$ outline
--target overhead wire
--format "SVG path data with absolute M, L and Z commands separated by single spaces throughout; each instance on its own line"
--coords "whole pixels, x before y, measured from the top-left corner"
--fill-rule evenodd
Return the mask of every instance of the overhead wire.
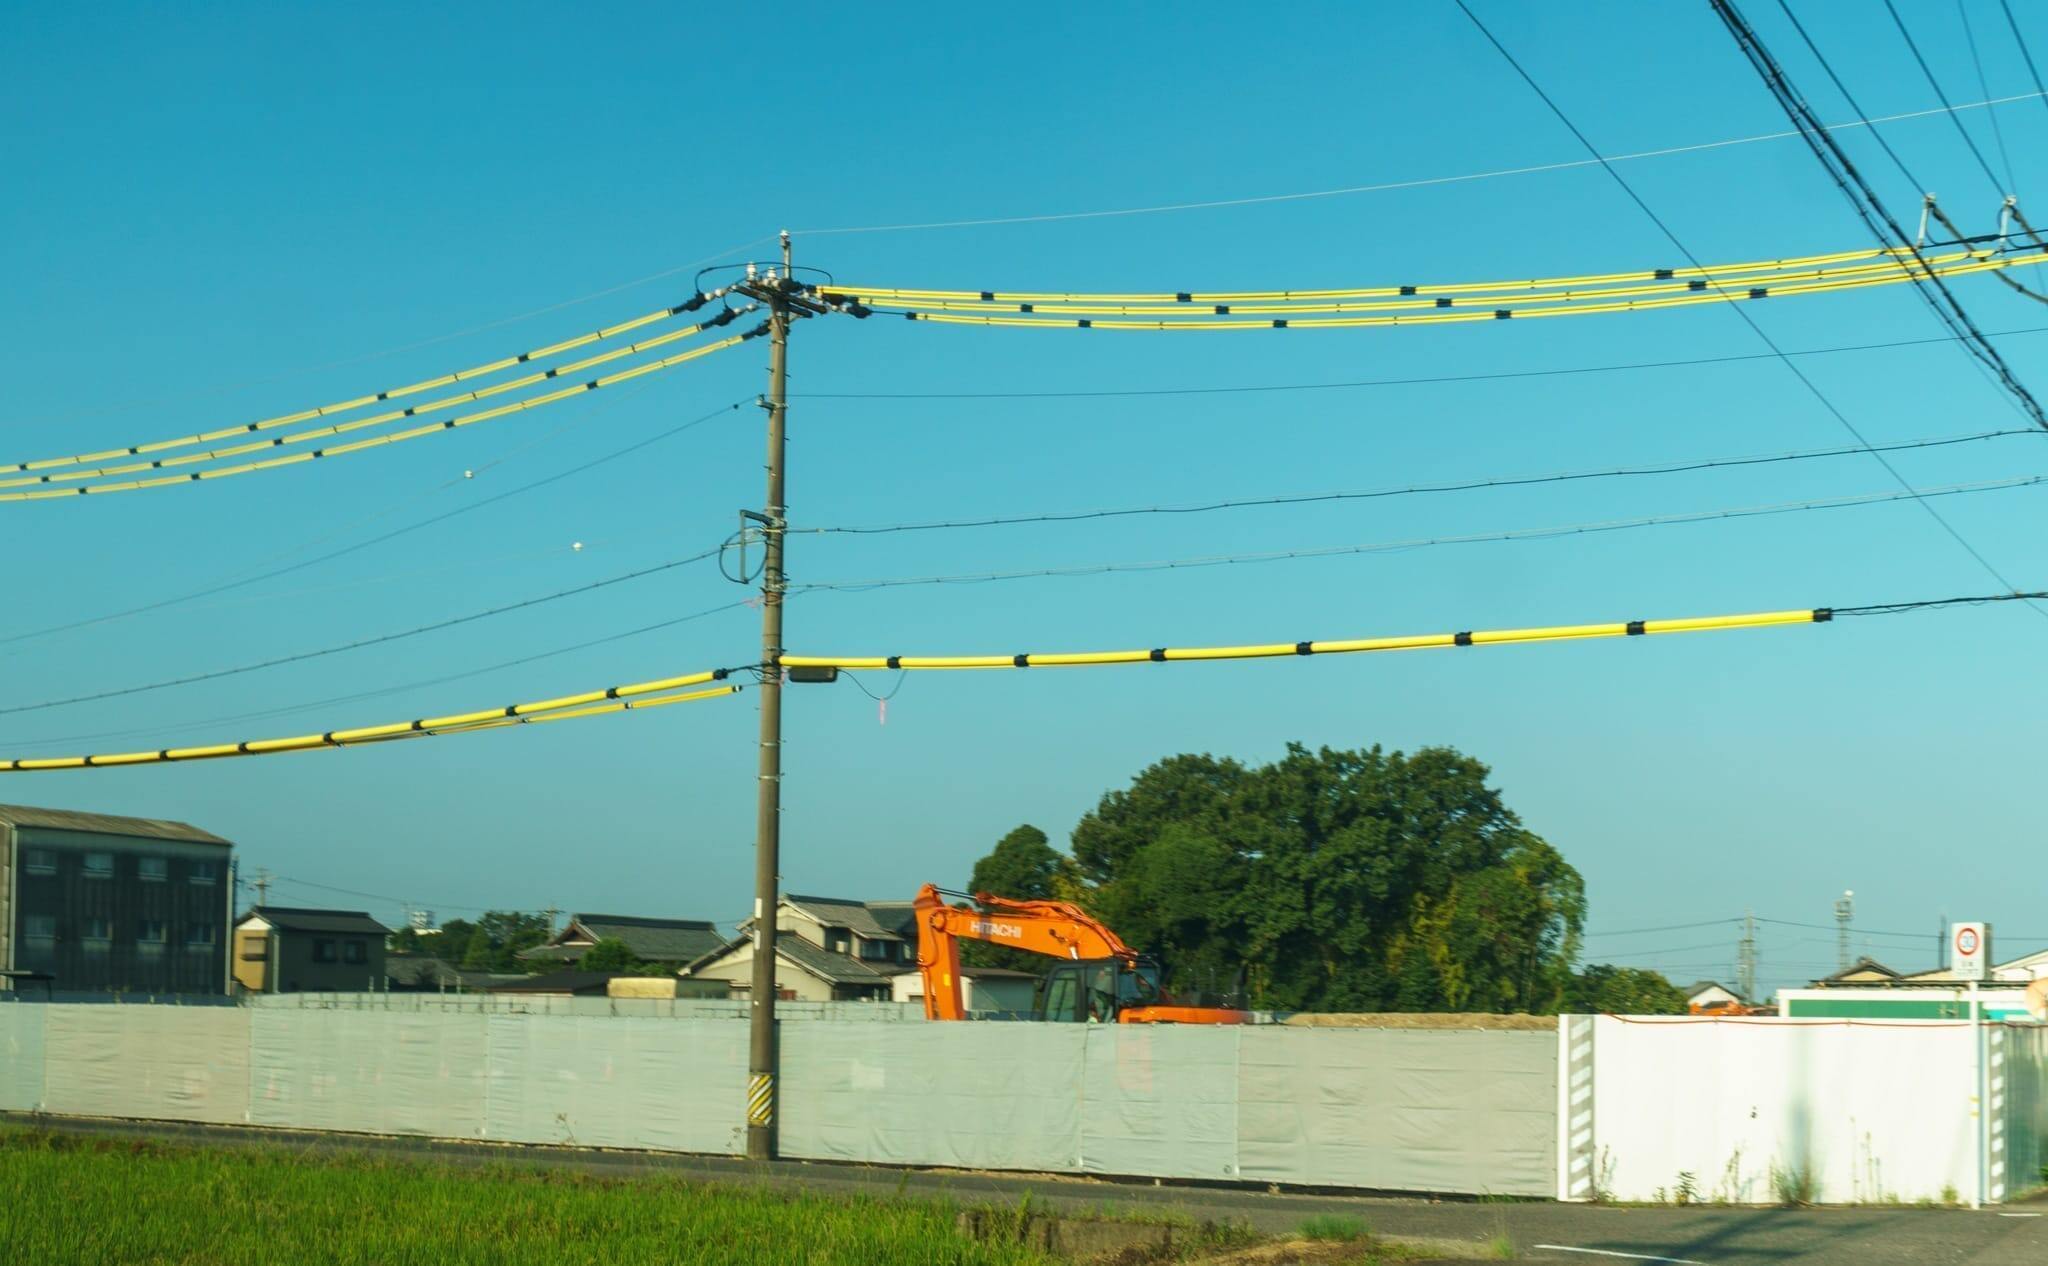
M 1892 0 L 1882 0 L 1895 26 L 1930 87 L 1986 178 L 2000 195 L 2012 193 L 2010 184 L 2001 182 L 1973 137 L 1950 106 L 1946 95 L 1915 39 Z
M 1731 287 L 1709 277 L 1666 297 L 1558 301 L 1556 306 L 1527 306 L 1521 303 L 1466 308 L 1445 297 L 1425 306 L 1430 310 L 1383 316 L 1299 315 L 1330 310 L 1312 303 L 1268 310 L 1289 312 L 1287 316 L 1235 316 L 1229 303 L 1186 308 L 1187 315 L 1154 319 L 1041 316 L 1028 300 L 1018 304 L 1022 315 L 987 315 L 919 306 L 911 299 L 896 315 L 919 322 L 1004 328 L 1075 329 L 1148 332 L 1366 328 L 1473 323 L 1513 319 L 1526 320 L 1636 312 L 1715 304 L 1743 304 L 1762 300 L 1906 284 L 1983 273 L 1998 273 L 2048 263 L 2048 251 L 2030 247 L 1991 258 L 1976 254 L 1961 262 L 1922 266 L 1902 263 L 1873 276 L 1827 276 L 1820 280 L 1758 286 L 1739 281 Z M 870 308 L 890 301 L 859 299 Z M 1528 302 L 1550 302 L 1539 297 Z
M 730 683 L 699 691 L 685 688 L 726 680 L 729 669 L 714 670 L 604 688 L 570 695 L 455 714 L 304 735 L 122 753 L 0 759 L 0 772 L 31 772 L 183 762 L 356 746 L 572 719 L 727 697 L 742 690 L 742 684 Z
M 632 380 L 720 352 L 767 332 L 768 326 L 764 322 L 753 329 L 692 350 L 480 412 L 347 443 L 276 458 L 212 468 L 174 476 L 85 485 L 72 488 L 24 492 L 0 492 L 0 501 L 27 501 L 151 489 L 268 470 L 404 442 L 508 416 Z
M 720 546 L 542 595 L 400 630 L 316 649 L 200 673 L 31 703 L 0 706 L 0 715 L 10 715 L 128 696 L 230 677 L 403 640 L 531 608 L 680 568 L 710 558 L 722 551 Z
M 1957 496 L 2030 487 L 2048 483 L 2048 474 L 2001 480 L 1691 512 L 1451 536 L 1412 538 L 1393 541 L 1139 561 L 1125 561 L 1003 571 L 802 582 L 792 586 L 794 591 L 865 591 L 910 586 L 990 583 L 1025 579 L 1062 578 L 1119 573 L 1191 569 L 1223 565 L 1242 565 L 1408 551 L 1441 546 L 1537 540 L 1716 521 L 1851 508 L 1936 497 Z
M 2042 75 L 2034 60 L 2021 29 L 2014 16 L 2007 0 L 1998 1 L 2013 36 L 2014 44 L 2020 53 L 2036 88 L 2035 96 L 2048 108 L 2048 84 L 2044 84 Z
M 1234 509 L 1377 499 L 1618 478 L 1642 477 L 1863 455 L 1872 449 L 1849 446 L 1758 455 L 1692 459 L 1626 467 L 1612 467 L 1529 475 L 1504 476 L 1367 489 L 1267 495 L 1174 504 L 1133 506 L 885 524 L 791 527 L 793 535 L 866 535 L 1082 521 L 1137 516 L 1195 514 Z M 1929 449 L 2015 436 L 2044 437 L 2039 428 L 2025 427 L 1884 443 L 1873 447 L 1881 452 Z
M 445 386 L 496 374 L 519 365 L 543 360 L 699 309 L 719 296 L 705 293 L 691 299 L 550 344 L 430 378 L 254 422 L 68 456 L 54 456 L 0 464 L 0 468 L 23 472 L 60 468 L 172 450 L 265 431 L 404 398 Z
M 102 466 L 10 479 L 0 479 L 0 489 L 77 482 L 214 462 L 354 432 L 471 403 L 532 386 L 673 343 L 730 323 L 753 306 L 726 310 L 713 319 L 556 366 L 546 370 L 411 407 L 304 430 L 287 435 L 143 462 Z
M 792 231 L 804 237 L 990 227 L 1134 216 L 1274 204 L 1459 184 L 1497 178 L 1567 171 L 1599 165 L 1686 154 L 1799 137 L 1799 131 L 1781 131 L 1734 138 L 1583 159 L 1505 168 L 1447 176 L 1411 179 L 1301 192 L 1069 212 L 918 222 L 805 228 Z M 1870 125 L 1929 117 L 1946 112 L 1940 109 L 1922 109 L 1865 120 L 1826 125 L 1831 130 L 1849 130 Z M 1974 110 L 2036 98 L 2048 105 L 2048 89 L 2036 75 L 2036 92 L 1952 106 L 1952 111 Z
M 791 398 L 821 400 L 1080 399 L 1156 397 L 1355 389 L 1394 386 L 1434 385 L 1691 367 L 1778 359 L 1777 353 L 1760 353 L 1510 371 L 1340 381 L 1145 389 L 895 392 L 790 392 Z M 1947 344 L 1957 341 L 1951 336 L 1786 350 L 1783 355 L 1803 357 Z M 2048 333 L 2048 325 L 1989 332 L 1999 337 Z
M 1871 442 L 1740 303 L 1728 307 L 1786 367 L 1818 403 L 1860 445 L 1868 448 Z M 1465 16 L 1563 126 L 1573 135 L 1591 156 L 1599 157 L 1599 150 L 1463 0 L 1453 0 Z M 1872 456 L 1911 498 L 1967 553 L 2010 593 L 2018 588 L 1920 493 L 1884 455 L 1873 452 Z M 1600 167 L 1675 248 L 1689 260 L 1697 264 L 1697 258 L 1613 164 L 1603 161 Z M 1712 0 L 1717 10 L 1755 65 L 1775 67 L 1728 0 Z M 1806 124 L 1800 112 L 1787 103 L 1788 118 L 1806 135 Z M 2048 426 L 2048 419 L 2035 404 L 2030 416 Z M 1765 74 L 1775 93 L 1782 82 L 1782 74 L 1776 80 Z M 1833 138 L 1823 131 L 1822 137 L 1832 147 Z M 2048 619 L 2048 612 L 2036 607 L 2037 613 Z M 1990 349 L 1990 355 L 1997 357 L 1996 349 Z M 1902 232 L 1897 241 L 1906 241 Z
M 1955 0 L 1956 13 L 1964 32 L 1977 78 L 1984 95 L 1989 96 L 1988 81 L 1977 39 L 1964 0 Z M 2005 174 L 2005 192 L 2016 197 L 2018 193 L 2014 169 L 1997 114 L 1996 109 L 1986 112 Z
M 782 668 L 925 670 L 995 669 L 1260 659 L 1619 638 L 1830 623 L 1843 616 L 1885 614 L 1954 602 L 1944 599 L 1933 603 L 1893 603 L 1696 617 L 1369 638 L 1244 645 L 1002 655 L 866 656 L 781 655 Z M 737 684 L 709 691 L 676 693 L 750 669 L 720 669 L 458 714 L 290 737 L 122 753 L 0 759 L 0 773 L 135 765 L 270 754 L 483 730 L 689 701 L 736 692 Z M 2013 600 L 2021 595 L 1983 595 L 1981 602 Z

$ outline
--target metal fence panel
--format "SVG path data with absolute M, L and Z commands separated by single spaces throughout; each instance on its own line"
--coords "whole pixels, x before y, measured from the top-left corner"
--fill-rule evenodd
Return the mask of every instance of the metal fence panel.
M 2048 1184 L 2048 1027 L 2011 1025 L 2004 1028 L 2004 1065 L 1992 1067 L 1995 1102 L 1997 1079 L 2003 1077 L 2004 1110 L 2003 1125 L 2004 1197 L 2015 1200 Z
M 1241 1034 L 1238 1127 L 1241 1176 L 1246 1179 L 1383 1189 L 1549 1196 L 1555 1192 L 1557 1040 L 1553 1034 L 1534 1032 L 1331 1030 L 1256 1027 Z
M 253 1020 L 251 1041 L 253 1076 L 249 1119 L 257 1125 L 457 1138 L 481 1137 L 485 1119 L 486 1051 L 485 1019 L 478 1016 L 372 1011 L 287 1011 L 256 1009 L 239 1013 Z
M 45 1045 L 44 1038 L 46 1006 L 18 1005 L 0 1005 L 0 1110 L 19 1111 L 41 1110 L 44 1093 Z
M 1118 1025 L 1087 1028 L 1081 1116 L 1083 1170 L 1108 1174 L 1233 1180 L 1237 1179 L 1237 1063 L 1241 1027 Z
M 55 1113 L 240 1124 L 248 1119 L 250 1011 L 217 1006 L 87 1005 L 45 1005 L 45 1110 Z
M 488 1019 L 489 1098 L 486 1137 L 506 1141 L 734 1154 L 744 1153 L 748 1026 L 731 1019 L 708 1020 L 559 1016 L 493 1016 Z
M 1084 1026 L 1051 1024 L 973 1023 L 936 1024 L 884 1022 L 868 1024 L 794 1024 L 782 1028 L 778 1120 L 782 1154 L 792 1157 L 1009 1170 L 1074 1170 L 1080 1167 Z

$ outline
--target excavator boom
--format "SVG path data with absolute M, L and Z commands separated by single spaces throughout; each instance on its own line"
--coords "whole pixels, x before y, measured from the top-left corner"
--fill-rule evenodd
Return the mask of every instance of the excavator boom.
M 925 884 L 914 901 L 918 932 L 918 964 L 922 975 L 926 1018 L 934 1020 L 966 1019 L 959 959 L 960 941 L 971 940 L 1000 945 L 1071 962 L 1101 964 L 1112 982 L 1129 981 L 1135 996 L 1124 997 L 1125 988 L 1113 982 L 1106 991 L 1098 989 L 1087 1018 L 1128 1023 L 1244 1023 L 1250 1018 L 1245 1012 L 1224 1009 L 1175 1006 L 1156 996 L 1156 988 L 1142 959 L 1109 928 L 1072 903 L 1046 900 L 1013 900 L 986 893 L 974 894 L 972 906 L 949 904 L 936 886 Z M 1077 979 L 1072 1013 L 1044 1017 L 1080 1019 L 1084 999 Z

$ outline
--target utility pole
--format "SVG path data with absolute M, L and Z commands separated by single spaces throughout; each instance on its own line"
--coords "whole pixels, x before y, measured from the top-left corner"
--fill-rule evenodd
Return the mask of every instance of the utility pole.
M 777 919 L 779 884 L 783 606 L 786 586 L 784 570 L 787 347 L 791 316 L 791 242 L 786 230 L 781 235 L 782 265 L 779 275 L 771 268 L 765 278 L 750 276 L 742 288 L 769 307 L 770 349 L 767 393 L 761 404 L 767 414 L 766 501 L 758 520 L 764 539 L 764 560 L 761 578 L 762 642 L 760 681 L 756 856 L 746 1156 L 757 1161 L 775 1158 L 775 1081 L 778 1065 L 776 1011 Z
M 1838 933 L 1838 970 L 1846 972 L 1851 965 L 1851 923 L 1853 916 L 1853 890 L 1846 890 L 1841 898 L 1837 900 L 1834 907 Z
M 267 868 L 258 868 L 252 884 L 257 891 L 257 907 L 267 905 L 267 891 L 272 882 L 272 877 Z
M 1754 911 L 1745 911 L 1744 931 L 1739 943 L 1737 973 L 1737 991 L 1745 1005 L 1754 1004 L 1756 997 L 1756 974 L 1757 962 Z

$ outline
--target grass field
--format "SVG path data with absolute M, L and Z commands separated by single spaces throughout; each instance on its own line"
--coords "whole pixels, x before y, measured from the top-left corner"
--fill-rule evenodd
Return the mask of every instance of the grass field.
M 733 1264 L 1035 1266 L 1047 1260 L 1017 1245 L 973 1243 L 954 1232 L 955 1208 L 931 1202 L 789 1197 L 749 1188 L 691 1185 L 661 1177 L 609 1179 L 512 1167 L 476 1168 L 317 1157 L 281 1150 L 207 1149 L 125 1140 L 90 1140 L 32 1131 L 0 1131 L 0 1242 L 10 1263 L 192 1263 L 275 1266 L 323 1263 L 453 1266 L 511 1263 L 654 1263 L 701 1266 Z

